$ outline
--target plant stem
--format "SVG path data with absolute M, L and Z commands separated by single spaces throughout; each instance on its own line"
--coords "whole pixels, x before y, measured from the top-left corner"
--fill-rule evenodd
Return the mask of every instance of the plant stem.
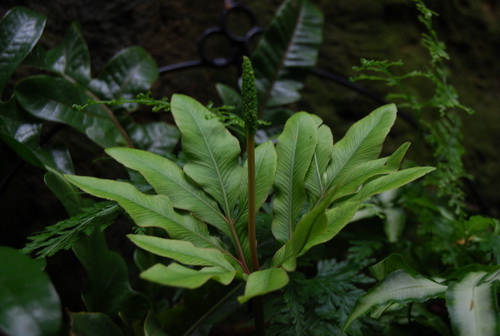
M 254 272 L 259 270 L 259 264 L 257 248 L 256 229 L 256 221 L 255 202 L 256 204 L 255 196 L 256 192 L 255 169 L 255 144 L 254 135 L 247 131 L 247 154 L 248 176 L 248 235 L 251 259 L 252 269 L 253 273 Z

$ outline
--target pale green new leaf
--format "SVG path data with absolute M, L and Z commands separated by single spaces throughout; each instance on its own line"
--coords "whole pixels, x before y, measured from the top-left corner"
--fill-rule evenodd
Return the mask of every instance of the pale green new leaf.
M 500 335 L 500 311 L 498 307 L 496 284 L 498 280 L 494 281 L 482 281 L 490 275 L 486 272 L 470 272 L 458 281 L 450 283 L 446 295 L 446 303 L 454 332 L 456 336 L 466 336 L 470 335 L 481 336 L 489 336 Z
M 210 236 L 206 225 L 189 215 L 181 215 L 175 212 L 168 197 L 161 195 L 148 195 L 142 193 L 129 183 L 121 182 L 90 177 L 74 176 L 65 175 L 68 180 L 86 192 L 95 196 L 116 201 L 123 207 L 132 218 L 136 224 L 142 227 L 158 227 L 164 229 L 173 239 L 182 239 L 190 242 L 199 247 L 210 247 L 221 248 L 221 243 L 215 238 Z
M 167 195 L 175 208 L 191 211 L 195 216 L 219 229 L 230 237 L 229 229 L 219 208 L 216 202 L 208 196 L 201 190 L 188 181 L 183 170 L 174 162 L 164 157 L 148 152 L 140 150 L 128 148 L 112 148 L 106 149 L 106 153 L 122 164 L 131 169 L 139 171 L 151 185 L 157 193 Z
M 212 113 L 198 102 L 187 96 L 177 94 L 172 97 L 171 104 L 172 113 L 182 135 L 182 141 L 183 151 L 188 159 L 188 163 L 183 167 L 186 174 L 202 187 L 204 191 L 213 197 L 219 204 L 227 217 L 231 217 L 239 192 L 242 173 L 242 168 L 239 164 L 240 146 L 238 141 L 224 126 L 219 120 L 213 117 Z
M 317 139 L 317 130 L 315 120 L 307 113 L 301 112 L 293 115 L 286 123 L 283 132 L 278 138 L 278 143 L 276 147 L 277 157 L 278 158 L 275 185 L 276 197 L 273 203 L 274 214 L 272 225 L 272 231 L 275 237 L 279 242 L 283 243 L 289 240 L 295 227 L 295 223 L 306 201 L 306 194 L 304 184 L 304 180 L 316 147 Z
M 245 289 L 244 295 L 238 297 L 238 302 L 243 303 L 257 296 L 259 296 L 278 290 L 282 288 L 288 284 L 289 280 L 288 274 L 284 269 L 280 268 L 272 268 L 258 271 L 251 273 L 248 277 Z
M 190 242 L 186 241 L 161 238 L 153 236 L 139 235 L 128 235 L 132 242 L 141 248 L 157 255 L 173 259 L 184 264 L 198 266 L 219 266 L 228 271 L 234 271 L 235 269 L 231 263 L 227 259 L 228 256 L 224 254 L 219 250 L 211 248 L 200 248 L 195 246 Z
M 234 278 L 236 271 L 227 271 L 226 269 L 219 267 L 207 267 L 197 270 L 180 265 L 181 264 L 173 263 L 167 266 L 160 264 L 158 264 L 141 273 L 140 278 L 163 285 L 184 288 L 192 289 L 200 287 L 209 280 L 212 279 L 217 281 L 224 285 L 228 285 Z
M 326 171 L 327 190 L 334 185 L 342 182 L 347 179 L 353 167 L 368 160 L 376 159 L 380 154 L 383 142 L 387 135 L 395 120 L 397 111 L 394 103 L 380 107 L 359 121 L 352 125 L 344 137 L 334 145 L 330 162 Z
M 430 299 L 435 298 L 443 294 L 446 290 L 447 286 L 435 282 L 422 276 L 413 276 L 402 270 L 398 270 L 388 276 L 367 293 L 357 300 L 356 305 L 346 321 L 343 330 L 345 331 L 354 320 L 379 307 L 393 303 L 404 304 L 411 302 L 423 302 Z

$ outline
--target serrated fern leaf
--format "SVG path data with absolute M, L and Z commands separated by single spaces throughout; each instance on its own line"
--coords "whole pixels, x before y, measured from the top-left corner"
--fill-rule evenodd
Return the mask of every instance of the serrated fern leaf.
M 75 241 L 84 234 L 89 236 L 96 230 L 103 230 L 113 223 L 115 218 L 123 210 L 114 202 L 99 202 L 90 207 L 86 208 L 79 214 L 68 219 L 59 222 L 53 225 L 46 227 L 44 231 L 29 237 L 30 242 L 21 250 L 25 253 L 35 253 L 37 258 L 42 258 L 51 256 L 61 250 L 71 248 Z

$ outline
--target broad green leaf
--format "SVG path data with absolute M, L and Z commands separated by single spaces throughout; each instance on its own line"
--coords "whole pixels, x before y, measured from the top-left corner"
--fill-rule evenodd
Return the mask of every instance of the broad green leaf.
M 464 336 L 468 335 L 483 336 L 492 336 L 500 334 L 500 311 L 498 307 L 497 292 L 497 283 L 491 281 L 485 282 L 482 280 L 489 275 L 485 272 L 470 272 L 458 281 L 450 283 L 446 295 L 446 304 L 449 314 L 454 332 L 455 336 Z
M 413 269 L 408 265 L 404 261 L 401 255 L 393 253 L 387 257 L 383 260 L 374 265 L 369 268 L 373 276 L 379 281 L 380 281 L 390 274 L 397 270 L 403 270 L 407 273 L 413 276 L 418 275 L 418 272 Z
M 57 293 L 48 276 L 44 271 L 45 262 L 39 260 L 35 261 L 14 248 L 6 247 L 0 247 L 0 333 L 8 335 L 38 336 L 53 335 L 58 335 L 62 326 L 62 311 Z
M 145 312 L 151 309 L 150 304 L 146 297 L 130 288 L 128 269 L 125 261 L 121 255 L 108 249 L 105 241 L 103 232 L 95 230 L 91 236 L 83 236 L 72 246 L 76 256 L 84 267 L 87 273 L 88 279 L 82 290 L 82 297 L 88 311 L 97 312 L 101 312 L 116 317 L 118 313 L 122 313 L 128 318 L 132 320 L 142 318 Z
M 152 311 L 150 311 L 146 317 L 143 328 L 144 336 L 168 336 L 168 334 L 162 329 L 160 324 L 158 320 Z
M 415 167 L 394 172 L 374 179 L 364 184 L 360 191 L 354 196 L 353 196 L 352 200 L 362 201 L 371 196 L 379 193 L 400 187 L 413 181 L 434 170 L 436 168 L 430 167 Z
M 40 47 L 36 48 L 27 60 L 30 65 L 46 70 L 54 72 L 60 75 L 67 76 L 83 85 L 89 82 L 91 77 L 90 57 L 86 42 L 81 34 L 77 24 L 73 23 L 68 30 L 62 42 L 52 50 L 46 51 Z
M 217 83 L 216 86 L 217 91 L 224 105 L 229 106 L 234 106 L 234 107 L 236 111 L 240 111 L 242 102 L 241 99 L 241 94 L 233 88 L 227 85 L 221 83 Z
M 152 122 L 154 123 L 142 124 L 132 123 L 127 127 L 127 131 L 134 143 L 138 148 L 161 155 L 165 155 L 167 153 L 171 153 L 177 144 L 180 137 L 180 132 L 175 126 L 162 122 Z
M 169 234 L 171 238 L 189 241 L 199 247 L 213 247 L 220 248 L 221 243 L 216 239 L 209 235 L 207 227 L 191 215 L 181 215 L 175 212 L 169 198 L 163 195 L 150 195 L 142 193 L 129 183 L 121 182 L 90 177 L 74 176 L 65 175 L 68 180 L 86 192 L 95 196 L 111 200 L 117 201 L 133 219 L 136 224 L 142 227 L 158 227 L 163 229 Z
M 367 161 L 361 162 L 349 168 L 349 169 L 346 173 L 342 175 L 342 179 L 338 183 L 338 191 L 336 195 L 338 198 L 355 193 L 365 182 L 371 179 L 397 171 L 399 168 L 402 160 L 410 144 L 409 143 L 405 143 L 398 148 L 391 156 Z
M 303 83 L 309 69 L 315 65 L 319 47 L 322 41 L 322 36 L 321 32 L 323 21 L 322 13 L 311 2 L 304 0 L 287 0 L 278 10 L 270 26 L 266 31 L 252 57 L 252 63 L 254 67 L 256 82 L 262 109 L 294 102 L 300 98 L 299 90 L 303 87 Z
M 96 312 L 81 312 L 77 313 L 71 313 L 71 335 L 80 335 L 85 336 L 89 335 L 98 336 L 124 336 L 124 333 L 120 329 L 113 321 L 110 317 L 105 314 Z
M 255 152 L 255 169 L 256 185 L 255 212 L 257 212 L 267 198 L 275 179 L 276 165 L 277 158 L 275 148 L 271 141 L 268 141 L 256 147 Z M 248 180 L 247 161 L 245 163 L 241 185 L 238 208 L 239 210 L 236 222 L 236 229 L 242 242 L 246 241 L 248 234 L 247 222 L 248 218 Z M 243 249 L 248 251 L 248 244 L 243 244 Z
M 14 7 L 6 13 L 4 17 L 0 20 L 0 94 L 2 93 L 9 79 L 14 72 L 33 48 L 42 34 L 46 21 L 46 17 L 29 9 L 22 7 Z
M 324 236 L 324 232 L 327 226 L 328 221 L 325 212 L 327 208 L 331 203 L 337 191 L 333 189 L 323 199 L 318 205 L 304 215 L 297 224 L 290 239 L 285 244 L 275 255 L 273 258 L 273 266 L 282 266 L 288 271 L 294 271 L 296 266 L 296 258 L 301 255 L 307 252 L 309 248 L 313 246 L 314 242 L 320 237 Z
M 220 267 L 207 267 L 197 270 L 180 265 L 181 264 L 173 263 L 167 266 L 162 264 L 158 264 L 141 273 L 141 278 L 153 282 L 158 283 L 162 285 L 192 289 L 197 288 L 205 284 L 208 280 L 213 279 L 225 285 L 231 283 L 237 271 L 228 271 L 227 269 Z
M 61 78 L 55 78 L 44 75 L 31 77 L 20 82 L 16 85 L 15 90 L 16 97 L 23 108 L 31 114 L 39 118 L 52 121 L 60 122 L 71 126 L 85 134 L 92 140 L 99 145 L 103 147 L 115 146 L 126 143 L 125 139 L 121 136 L 105 109 L 97 104 L 89 107 L 83 111 L 77 111 L 72 109 L 73 104 L 85 104 L 89 97 L 87 91 L 80 87 L 72 84 L 66 80 Z
M 306 201 L 306 195 L 304 185 L 304 180 L 316 147 L 317 139 L 317 129 L 315 121 L 309 114 L 302 112 L 294 115 L 288 120 L 282 133 L 278 138 L 278 143 L 276 147 L 277 159 L 277 168 L 274 188 L 276 192 L 276 197 L 273 203 L 274 216 L 272 224 L 272 231 L 275 237 L 279 242 L 283 243 L 289 240 L 295 227 L 296 221 Z
M 318 129 L 318 140 L 310 166 L 305 177 L 304 183 L 310 204 L 315 204 L 323 196 L 322 194 L 325 190 L 325 184 L 324 173 L 331 158 L 331 153 L 333 149 L 333 136 L 330 128 L 326 125 L 321 125 Z
M 396 108 L 394 104 L 383 106 L 375 110 L 365 117 L 351 126 L 343 138 L 335 144 L 331 155 L 331 159 L 326 171 L 326 184 L 327 190 L 336 184 L 343 183 L 343 179 L 348 179 L 352 169 L 361 163 L 378 158 L 380 154 L 383 142 L 394 122 L 396 117 Z
M 164 157 L 144 151 L 127 148 L 111 148 L 105 150 L 109 155 L 122 164 L 131 169 L 139 171 L 153 187 L 157 193 L 167 195 L 175 208 L 187 210 L 192 212 L 200 219 L 214 226 L 230 237 L 231 234 L 223 215 L 220 211 L 216 202 L 208 196 L 201 190 L 189 182 L 183 170 L 175 163 Z
M 215 118 L 206 118 L 212 113 L 193 98 L 177 94 L 172 97 L 171 104 L 172 113 L 182 135 L 182 145 L 183 151 L 188 159 L 188 163 L 184 167 L 184 171 L 210 195 L 218 202 L 227 217 L 231 218 L 238 195 L 241 182 L 242 168 L 238 162 L 241 149 L 238 140 L 233 136 L 229 132 L 220 121 Z
M 40 168 L 44 168 L 44 163 L 42 163 L 38 153 L 42 150 L 40 149 L 39 142 L 42 124 L 33 120 L 27 120 L 26 116 L 23 115 L 15 99 L 11 99 L 5 103 L 0 101 L 0 136 L 4 142 L 22 158 L 31 164 Z
M 161 238 L 153 236 L 139 235 L 128 235 L 132 242 L 141 248 L 158 255 L 173 259 L 183 264 L 199 266 L 219 266 L 230 272 L 235 270 L 234 266 L 228 260 L 228 255 L 216 249 L 210 248 L 203 248 L 197 247 L 188 241 L 168 239 Z
M 447 288 L 447 286 L 435 282 L 422 276 L 412 276 L 402 269 L 394 272 L 385 278 L 366 294 L 359 298 L 353 310 L 347 319 L 343 328 L 344 332 L 354 320 L 379 307 L 393 303 L 401 304 L 405 304 L 409 302 L 422 302 L 443 295 Z
M 289 281 L 289 278 L 287 273 L 284 269 L 280 268 L 272 268 L 268 269 L 262 270 L 251 273 L 248 277 L 245 289 L 244 295 L 238 297 L 238 302 L 243 303 L 255 297 L 263 295 L 280 289 L 287 285 Z
M 89 88 L 102 99 L 118 99 L 120 98 L 133 99 L 140 93 L 147 91 L 157 79 L 159 75 L 157 65 L 147 51 L 140 47 L 130 47 L 119 52 L 106 66 L 100 75 L 89 83 Z

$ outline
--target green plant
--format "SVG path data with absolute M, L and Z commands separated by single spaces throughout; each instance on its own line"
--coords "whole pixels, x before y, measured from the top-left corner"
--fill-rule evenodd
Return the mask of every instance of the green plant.
M 246 281 L 245 291 L 237 300 L 242 303 L 282 288 L 290 281 L 287 273 L 297 268 L 297 258 L 313 247 L 331 240 L 347 224 L 365 199 L 375 194 L 401 186 L 418 178 L 434 169 L 426 167 L 397 170 L 408 147 L 405 143 L 390 156 L 378 159 L 382 144 L 395 119 L 396 111 L 394 104 L 382 107 L 354 125 L 341 141 L 334 144 L 330 129 L 317 117 L 304 112 L 295 113 L 287 122 L 275 146 L 269 141 L 257 146 L 253 154 L 253 139 L 256 122 L 257 103 L 251 68 L 245 59 L 243 91 L 247 152 L 247 160 L 240 165 L 241 148 L 238 140 L 225 128 L 223 123 L 210 116 L 211 112 L 193 99 L 182 95 L 173 95 L 171 102 L 171 111 L 182 136 L 182 148 L 187 161 L 181 168 L 169 159 L 141 150 L 126 148 L 109 148 L 105 152 L 128 168 L 140 172 L 155 190 L 155 194 L 144 194 L 129 183 L 89 177 L 65 175 L 69 181 L 90 194 L 118 202 L 140 227 L 155 227 L 163 229 L 165 235 L 135 234 L 128 237 L 138 246 L 155 254 L 175 260 L 167 265 L 159 263 L 140 274 L 142 278 L 168 286 L 196 288 L 212 279 L 226 285 L 236 279 Z M 268 197 L 273 186 L 272 217 L 265 225 L 270 225 L 278 248 L 272 256 L 257 256 L 254 217 Z M 260 269 L 258 257 L 265 266 Z M 257 316 L 257 325 L 264 326 Z

